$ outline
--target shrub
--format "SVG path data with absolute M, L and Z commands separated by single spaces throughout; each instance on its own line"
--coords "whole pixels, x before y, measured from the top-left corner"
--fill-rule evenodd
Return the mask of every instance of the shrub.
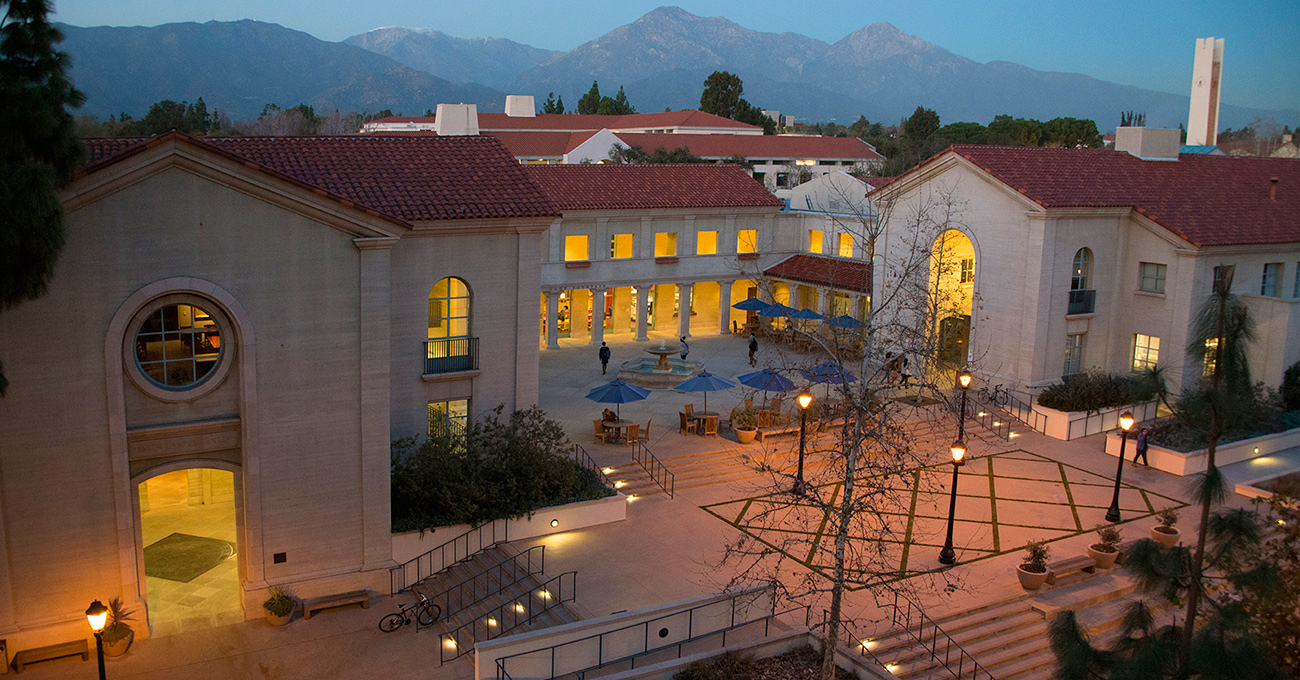
M 729 650 L 720 655 L 706 659 L 695 661 L 673 675 L 674 680 L 748 680 L 754 676 L 754 661 Z
M 1098 537 L 1098 542 L 1091 547 L 1105 553 L 1116 552 L 1119 544 L 1122 539 L 1121 533 L 1118 528 L 1112 525 L 1099 525 L 1096 530 Z
M 544 411 L 535 407 L 512 413 L 507 423 L 500 420 L 501 407 L 462 434 L 446 430 L 433 433 L 420 444 L 415 437 L 394 441 L 392 449 L 392 531 L 403 531 L 524 516 L 540 508 L 613 495 L 614 491 L 603 485 L 597 473 L 579 466 L 569 455 L 571 445 L 559 424 L 546 418 Z
M 1160 389 L 1150 374 L 1122 375 L 1093 370 L 1088 372 L 1066 377 L 1063 383 L 1049 387 L 1038 395 L 1037 402 L 1045 407 L 1068 412 L 1091 411 L 1143 402 L 1156 398 Z
M 1030 541 L 1025 548 L 1027 554 L 1026 561 L 1022 564 L 1022 568 L 1026 571 L 1033 573 L 1043 573 L 1047 571 L 1046 562 L 1049 555 L 1049 550 L 1044 541 Z
M 1287 411 L 1300 411 L 1300 361 L 1286 369 L 1280 388 L 1281 398 L 1283 402 L 1283 408 Z
M 287 588 L 280 586 L 272 586 L 269 591 L 269 596 L 263 605 L 265 610 L 275 616 L 287 616 L 293 612 L 295 604 L 292 594 Z
M 1220 445 L 1267 434 L 1281 432 L 1300 426 L 1300 413 L 1284 412 L 1282 398 L 1277 391 L 1261 383 L 1241 389 L 1230 392 L 1221 400 L 1225 430 L 1217 440 Z M 1208 446 L 1208 430 L 1211 419 L 1211 393 L 1204 389 L 1197 389 L 1185 393 L 1176 404 L 1173 417 L 1151 426 L 1149 434 L 1151 443 L 1182 452 L 1194 451 Z
M 134 620 L 134 612 L 126 608 L 120 598 L 114 597 L 109 601 L 107 623 L 100 635 L 105 644 L 113 644 L 127 637 L 133 631 L 127 621 Z
M 1164 533 L 1173 533 L 1173 529 L 1179 518 L 1178 512 L 1173 508 L 1166 508 L 1157 513 L 1157 518 L 1159 522 L 1159 529 Z
M 757 419 L 755 414 L 752 410 L 741 407 L 735 407 L 731 413 L 731 421 L 733 429 L 746 430 L 756 429 L 757 425 Z

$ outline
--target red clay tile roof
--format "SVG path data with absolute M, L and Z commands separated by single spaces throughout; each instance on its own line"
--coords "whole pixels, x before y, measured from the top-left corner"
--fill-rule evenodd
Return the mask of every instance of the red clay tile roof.
M 1252 158 L 1183 154 L 1175 161 L 1145 161 L 1118 151 L 982 146 L 953 146 L 947 153 L 956 153 L 1000 181 L 1044 207 L 1129 207 L 1198 247 L 1211 246 L 1276 244 L 1300 242 L 1300 161 L 1288 159 Z M 1278 178 L 1275 200 L 1270 200 L 1271 178 Z M 921 165 L 926 165 L 945 154 L 940 154 Z
M 236 159 L 253 163 L 254 168 L 313 189 L 321 190 L 353 207 L 372 211 L 403 223 L 443 220 L 559 216 L 559 211 L 523 171 L 510 152 L 495 139 L 488 137 L 391 136 L 380 135 L 320 137 L 218 137 L 196 138 L 173 132 L 147 140 L 87 139 L 91 163 L 81 171 L 89 174 L 167 138 L 176 138 Z
M 772 135 L 666 134 L 635 133 L 618 133 L 617 136 L 629 145 L 639 146 L 649 153 L 661 147 L 667 150 L 685 148 L 695 155 L 706 158 L 728 158 L 737 154 L 750 158 L 774 160 L 823 159 L 866 161 L 884 160 L 882 156 L 870 145 L 860 139 L 852 137 L 837 137 Z
M 762 128 L 696 110 L 615 115 L 541 114 L 531 117 L 512 117 L 502 113 L 477 113 L 480 132 L 504 130 L 565 131 L 595 131 L 606 129 L 691 127 L 730 128 L 738 131 L 761 131 Z M 401 123 L 414 122 L 432 126 L 434 117 L 394 116 L 374 121 L 381 123 Z
M 706 164 L 650 164 L 632 165 L 610 164 L 535 165 L 524 166 L 527 173 L 561 210 L 643 209 L 666 208 L 737 207 L 782 207 L 785 202 L 776 198 L 738 166 Z
M 773 277 L 826 286 L 842 290 L 852 290 L 867 293 L 871 293 L 871 268 L 868 262 L 801 253 L 790 256 L 765 270 L 763 274 Z
M 567 153 L 595 135 L 599 131 L 578 131 L 574 132 L 564 131 L 551 132 L 547 131 L 497 131 L 488 133 L 502 142 L 516 158 L 533 158 L 546 157 L 561 158 Z

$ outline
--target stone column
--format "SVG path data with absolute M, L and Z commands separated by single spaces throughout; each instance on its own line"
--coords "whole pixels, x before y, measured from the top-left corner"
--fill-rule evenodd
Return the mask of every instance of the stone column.
M 376 570 L 392 563 L 390 498 L 391 396 L 390 374 L 391 316 L 391 254 L 396 238 L 359 238 L 352 241 L 360 251 L 359 343 L 360 347 L 360 452 L 361 484 L 360 511 L 362 527 L 362 549 L 363 569 Z
M 678 284 L 679 296 L 679 326 L 678 333 L 679 337 L 691 337 L 690 330 L 690 296 L 693 284 L 691 283 Z
M 719 333 L 723 335 L 730 334 L 731 330 L 731 291 L 734 281 L 719 281 Z
M 558 349 L 558 312 L 560 291 L 554 290 L 545 291 L 547 300 L 546 321 L 546 340 L 548 349 Z
M 820 306 L 821 308 L 820 313 L 829 318 L 836 316 L 834 313 L 834 299 L 835 293 L 834 289 L 826 288 L 818 289 Z
M 648 340 L 647 330 L 646 307 L 648 284 L 644 284 L 636 288 L 634 304 L 636 323 L 636 341 L 643 342 Z
M 606 303 L 607 288 L 592 288 L 590 291 L 590 303 L 592 310 L 592 326 L 590 344 L 599 346 L 603 340 L 604 322 L 604 315 Z

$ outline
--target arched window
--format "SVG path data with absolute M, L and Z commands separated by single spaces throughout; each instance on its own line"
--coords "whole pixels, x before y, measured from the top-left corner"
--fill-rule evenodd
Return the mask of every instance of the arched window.
M 471 300 L 468 286 L 460 278 L 448 277 L 437 282 L 432 289 L 429 298 L 429 312 L 428 339 L 435 340 L 470 337 Z
M 425 375 L 477 369 L 477 339 L 472 337 L 472 299 L 468 285 L 460 278 L 448 277 L 438 281 L 431 290 L 429 297 L 428 339 L 426 343 Z
M 1071 283 L 1071 290 L 1086 290 L 1090 288 L 1089 283 L 1091 276 L 1091 272 L 1093 257 L 1092 251 L 1089 248 L 1085 247 L 1078 250 L 1074 258 Z

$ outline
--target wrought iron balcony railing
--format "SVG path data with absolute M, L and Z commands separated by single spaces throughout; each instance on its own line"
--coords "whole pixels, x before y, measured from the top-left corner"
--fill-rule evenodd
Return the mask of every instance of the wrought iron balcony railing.
M 1096 291 L 1091 289 L 1081 289 L 1069 291 L 1069 304 L 1067 314 L 1071 315 L 1082 314 L 1089 314 L 1095 312 L 1095 305 Z
M 428 375 L 462 371 L 475 370 L 479 368 L 478 357 L 478 338 L 452 338 L 425 341 L 426 356 L 424 368 L 424 374 Z

